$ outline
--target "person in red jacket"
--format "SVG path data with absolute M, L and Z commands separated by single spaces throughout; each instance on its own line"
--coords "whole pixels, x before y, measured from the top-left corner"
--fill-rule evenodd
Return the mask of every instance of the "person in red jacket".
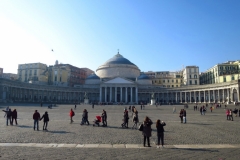
M 75 114 L 73 110 L 71 109 L 69 113 L 70 117 L 70 123 L 74 122 L 72 118 Z
M 40 115 L 38 111 L 36 109 L 35 112 L 33 115 L 34 125 L 34 129 L 33 127 L 34 131 L 37 124 L 37 129 L 39 132 L 39 125 Z

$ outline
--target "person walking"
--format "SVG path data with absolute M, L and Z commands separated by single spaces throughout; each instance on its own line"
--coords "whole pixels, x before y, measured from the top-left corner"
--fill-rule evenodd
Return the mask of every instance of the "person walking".
M 135 126 L 135 129 L 137 129 L 137 123 L 139 122 L 138 115 L 138 110 L 137 112 L 136 108 L 134 108 L 133 115 L 133 121 L 134 125 L 132 127 L 133 130 Z
M 40 122 L 43 118 L 44 125 L 43 123 L 43 130 L 46 130 L 47 132 L 48 121 L 49 123 L 49 117 L 48 112 L 44 112 L 46 113 L 41 117 Z
M 70 119 L 70 123 L 74 122 L 73 119 L 74 114 L 75 116 L 75 112 L 71 109 L 69 113 Z
M 157 147 L 158 149 L 160 146 L 160 140 L 161 142 L 162 148 L 164 148 L 164 128 L 162 127 L 166 126 L 166 123 L 158 119 L 156 123 L 157 133 L 158 140 Z
M 186 115 L 186 111 L 187 110 L 183 109 L 183 123 L 186 123 L 187 122 Z
M 150 142 L 151 133 L 152 131 L 151 126 L 153 123 L 149 117 L 147 116 L 146 116 L 143 123 L 143 129 L 142 134 L 144 138 L 144 141 L 143 146 L 146 147 L 146 141 L 147 139 L 148 147 L 151 147 Z
M 233 122 L 233 113 L 231 108 L 229 111 L 229 120 L 232 120 Z
M 128 110 L 126 108 L 124 109 L 123 120 L 122 127 L 128 128 L 128 122 L 129 118 L 128 114 Z
M 183 122 L 183 109 L 181 109 L 179 115 L 181 122 L 182 124 Z
M 101 115 L 102 119 L 103 127 L 106 127 L 107 125 L 107 115 L 105 110 L 103 108 L 102 117 Z
M 33 115 L 34 125 L 33 129 L 35 130 L 36 127 L 38 132 L 39 130 L 39 125 L 40 115 L 38 111 L 36 109 L 35 112 Z
M 86 122 L 89 126 L 88 115 L 88 113 L 86 109 L 84 109 L 83 112 L 82 117 L 82 121 L 80 125 L 84 125 Z
M 173 115 L 176 111 L 176 107 L 173 107 Z
M 12 122 L 11 120 L 12 126 L 14 121 L 15 119 L 15 124 L 18 125 L 17 120 L 17 112 L 15 108 L 12 113 Z
M 228 108 L 226 111 L 227 120 L 230 120 L 229 114 L 230 112 Z
M 11 120 L 12 112 L 10 108 L 8 107 L 7 106 L 6 110 L 2 110 L 4 113 L 5 111 L 5 116 L 4 116 L 6 119 L 6 124 L 8 127 L 8 120 L 10 122 L 10 126 L 12 124 Z

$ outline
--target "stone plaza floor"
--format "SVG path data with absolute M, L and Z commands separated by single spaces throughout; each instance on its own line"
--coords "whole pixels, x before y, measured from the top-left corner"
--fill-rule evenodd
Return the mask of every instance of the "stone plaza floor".
M 132 113 L 130 112 L 129 129 L 122 129 L 121 125 L 123 117 L 123 111 L 126 106 L 110 105 L 112 106 L 103 106 L 95 105 L 94 109 L 89 105 L 78 105 L 75 111 L 74 122 L 70 125 L 69 111 L 75 105 L 60 105 L 51 109 L 47 109 L 46 104 L 42 107 L 35 104 L 11 104 L 9 108 L 18 110 L 18 126 L 6 126 L 3 111 L 0 120 L 0 159 L 124 159 L 122 158 L 131 159 L 240 159 L 240 125 L 239 127 L 240 117 L 233 117 L 234 121 L 227 121 L 224 106 L 218 109 L 214 109 L 212 113 L 208 110 L 205 115 L 201 115 L 199 111 L 194 111 L 192 106 L 196 104 L 190 104 L 187 110 L 187 124 L 180 123 L 179 112 L 183 107 L 182 105 L 145 106 L 145 110 L 141 110 L 139 105 L 135 107 L 138 109 L 140 122 L 142 122 L 145 116 L 149 116 L 154 123 L 158 118 L 166 122 L 165 131 L 165 143 L 166 147 L 162 149 L 157 149 L 155 144 L 157 139 L 155 123 L 152 126 L 151 148 L 142 148 L 143 138 L 141 131 L 131 129 L 133 123 L 131 117 Z M 42 120 L 40 123 L 40 131 L 34 131 L 32 117 L 34 110 L 38 110 L 41 115 L 48 110 L 50 120 L 48 127 L 48 131 L 42 131 Z M 103 109 L 107 110 L 108 122 L 108 127 L 93 127 L 92 125 L 96 115 L 101 115 Z M 88 109 L 90 126 L 85 125 L 80 126 L 83 109 Z M 0 105 L 0 110 L 5 109 L 6 105 Z M 173 107 L 177 109 L 177 113 L 172 113 Z M 230 104 L 228 108 L 233 109 L 236 107 Z

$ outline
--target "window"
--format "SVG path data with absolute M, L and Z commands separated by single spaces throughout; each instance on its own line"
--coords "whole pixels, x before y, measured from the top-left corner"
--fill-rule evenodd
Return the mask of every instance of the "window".
M 178 83 L 178 80 L 176 80 L 176 83 Z
M 194 78 L 197 78 L 197 75 L 194 75 Z
M 236 77 L 232 76 L 232 80 L 235 80 L 235 78 Z
M 165 83 L 165 80 L 163 80 L 163 83 Z
M 169 79 L 168 82 L 169 84 Z
M 38 74 L 37 73 L 37 70 L 34 70 L 34 75 Z
M 178 87 L 178 85 L 175 86 Z
M 61 81 L 61 76 L 60 78 L 60 83 Z
M 55 81 L 57 81 L 57 76 L 55 76 Z
M 224 77 L 224 82 L 226 82 L 226 77 Z
M 190 77 L 191 80 L 191 75 L 189 75 Z
M 171 81 L 174 82 L 174 80 Z
M 174 87 L 174 85 L 171 86 Z
M 190 85 L 192 85 L 192 80 L 190 80 Z
M 195 80 L 195 85 L 197 85 L 197 80 Z
M 167 85 L 167 87 L 170 87 L 170 85 Z

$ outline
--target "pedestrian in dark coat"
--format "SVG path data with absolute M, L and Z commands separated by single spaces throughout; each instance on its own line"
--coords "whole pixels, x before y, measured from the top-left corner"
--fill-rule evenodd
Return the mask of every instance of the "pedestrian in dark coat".
M 5 116 L 3 117 L 6 117 L 6 124 L 8 127 L 8 122 L 9 120 L 11 126 L 12 124 L 11 119 L 12 113 L 11 109 L 7 108 L 6 110 L 2 110 L 4 113 L 5 111 Z
M 14 121 L 15 119 L 15 124 L 18 125 L 17 120 L 17 112 L 15 108 L 12 113 L 12 122 L 11 120 L 12 126 Z
M 102 122 L 104 127 L 107 126 L 107 115 L 105 110 L 103 110 L 102 114 L 101 118 L 102 116 Z
M 49 121 L 49 117 L 48 112 L 44 112 L 46 113 L 41 117 L 40 122 L 43 118 L 44 125 L 43 123 L 43 130 L 47 130 L 48 123 Z
M 123 120 L 122 127 L 124 127 L 128 128 L 128 119 L 129 121 L 128 110 L 126 109 L 124 109 Z
M 39 125 L 40 115 L 38 111 L 36 109 L 35 112 L 33 115 L 34 125 L 33 129 L 35 130 L 36 127 L 39 132 Z
M 83 112 L 82 116 L 82 120 L 81 125 L 82 125 L 86 123 L 89 125 L 88 117 L 88 113 L 86 109 L 84 109 Z
M 142 134 L 144 137 L 144 144 L 143 145 L 145 148 L 146 144 L 146 140 L 147 138 L 148 147 L 152 147 L 150 145 L 150 139 L 149 138 L 151 137 L 151 133 L 152 131 L 151 126 L 153 123 L 150 118 L 146 116 L 144 121 L 143 124 L 143 129 Z
M 159 146 L 160 144 L 160 140 L 161 142 L 162 148 L 165 148 L 163 147 L 164 145 L 164 130 L 163 126 L 167 125 L 166 124 L 166 123 L 158 119 L 156 123 L 157 133 L 158 139 L 157 148 L 161 147 Z
M 181 122 L 182 124 L 183 122 L 183 109 L 181 109 L 179 115 Z

